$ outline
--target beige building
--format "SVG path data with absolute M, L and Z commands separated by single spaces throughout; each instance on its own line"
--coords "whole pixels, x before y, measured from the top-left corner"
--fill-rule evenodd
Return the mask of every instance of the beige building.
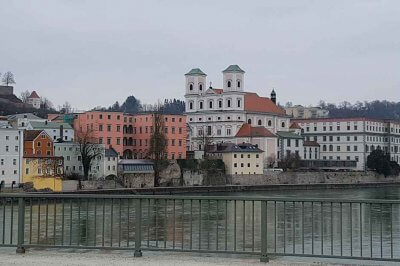
M 329 111 L 321 108 L 319 107 L 306 107 L 299 105 L 298 105 L 291 107 L 287 107 L 285 108 L 286 114 L 293 117 L 294 118 L 300 119 L 321 118 L 325 118 L 329 116 Z
M 220 144 L 214 145 L 210 148 L 209 153 L 211 158 L 222 159 L 225 165 L 227 175 L 236 175 L 259 174 L 263 174 L 263 156 L 264 152 L 255 145 L 248 143 L 237 144 L 231 143 L 222 143 Z

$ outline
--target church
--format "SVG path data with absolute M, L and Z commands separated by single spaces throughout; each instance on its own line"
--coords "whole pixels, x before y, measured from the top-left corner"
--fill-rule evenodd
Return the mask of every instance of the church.
M 207 76 L 200 68 L 194 68 L 185 74 L 185 99 L 188 128 L 188 150 L 192 151 L 199 150 L 203 150 L 205 144 L 215 143 L 238 143 L 243 141 L 247 141 L 257 145 L 266 152 L 265 157 L 272 156 L 279 157 L 278 145 L 278 132 L 290 132 L 290 118 L 281 107 L 276 104 L 276 92 L 272 90 L 270 97 L 261 97 L 256 93 L 250 92 L 246 92 L 245 81 L 245 71 L 241 69 L 238 65 L 229 65 L 222 73 L 223 84 L 222 88 L 206 87 L 207 81 Z

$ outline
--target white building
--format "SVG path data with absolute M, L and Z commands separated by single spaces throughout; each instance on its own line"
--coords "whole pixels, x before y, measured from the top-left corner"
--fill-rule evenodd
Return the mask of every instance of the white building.
M 27 102 L 28 104 L 32 105 L 32 107 L 36 109 L 40 109 L 41 105 L 41 101 L 40 96 L 35 92 L 37 91 L 32 91 L 32 92 L 29 97 L 28 95 Z
M 59 141 L 63 141 L 70 142 L 74 141 L 74 130 L 71 126 L 70 124 L 66 123 L 50 122 L 46 120 L 47 121 L 40 121 L 42 122 L 34 121 L 30 121 L 27 126 L 28 131 L 29 130 L 43 130 L 51 137 L 54 142 Z
M 60 156 L 64 158 L 64 172 L 66 176 L 76 174 L 82 176 L 84 175 L 84 171 L 82 163 L 82 157 L 80 151 L 80 146 L 78 143 L 68 142 L 63 142 L 57 143 L 57 141 L 54 145 L 54 156 Z M 112 175 L 118 176 L 117 175 L 118 155 L 114 149 L 105 149 L 105 145 L 99 144 L 98 143 L 101 154 L 91 161 L 92 163 L 89 172 L 89 179 L 99 179 Z
M 400 122 L 363 118 L 322 118 L 318 119 L 314 119 L 294 120 L 302 127 L 302 135 L 309 141 L 316 141 L 320 146 L 320 159 L 325 160 L 353 160 L 357 162 L 356 170 L 365 170 L 367 157 L 373 149 L 381 149 L 389 153 L 392 160 L 400 164 Z
M 46 119 L 44 119 L 37 116 L 33 114 L 29 113 L 24 113 L 20 114 L 10 115 L 8 117 L 8 120 L 13 127 L 20 129 L 27 129 L 28 124 L 31 122 L 44 122 L 48 120 Z
M 0 182 L 4 182 L 5 186 L 9 187 L 12 183 L 19 184 L 21 181 L 22 166 L 23 148 L 23 131 L 18 129 L 8 128 L 2 127 L 4 128 L 0 128 Z
M 321 108 L 319 107 L 306 107 L 299 105 L 294 105 L 296 106 L 289 107 L 285 107 L 286 114 L 294 118 L 302 119 L 317 118 L 325 118 L 329 116 L 329 111 Z
M 204 135 L 210 138 L 213 143 L 228 142 L 234 143 L 238 140 L 234 137 L 245 122 L 253 126 L 259 126 L 264 127 L 273 133 L 280 131 L 288 131 L 290 120 L 283 109 L 276 105 L 276 96 L 274 90 L 271 94 L 271 98 L 261 97 L 255 93 L 245 92 L 245 73 L 238 65 L 232 65 L 223 71 L 223 89 L 218 89 L 210 87 L 206 88 L 207 81 L 206 79 L 207 75 L 197 68 L 193 69 L 185 74 L 186 82 L 186 91 L 185 95 L 187 122 L 190 128 L 188 131 L 188 146 L 189 150 L 202 150 L 204 143 Z

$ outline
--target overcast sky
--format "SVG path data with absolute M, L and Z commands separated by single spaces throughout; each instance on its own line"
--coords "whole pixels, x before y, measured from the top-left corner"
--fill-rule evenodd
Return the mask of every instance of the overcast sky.
M 294 104 L 317 104 L 320 99 L 331 102 L 384 99 L 400 102 L 400 0 L 394 0 L 307 0 L 210 1 L 98 0 L 0 0 L 0 72 L 12 71 L 16 78 L 15 93 L 18 97 L 23 90 L 36 90 L 39 95 L 49 98 L 56 106 L 68 100 L 75 108 L 86 109 L 98 106 L 108 106 L 117 101 L 122 102 L 129 95 L 133 95 L 145 103 L 152 103 L 165 98 L 184 98 L 184 74 L 194 67 L 199 67 L 207 74 L 214 87 L 222 87 L 222 70 L 231 64 L 237 64 L 246 71 L 245 90 L 268 96 L 272 87 L 276 88 L 278 101 L 284 103 L 291 100 Z

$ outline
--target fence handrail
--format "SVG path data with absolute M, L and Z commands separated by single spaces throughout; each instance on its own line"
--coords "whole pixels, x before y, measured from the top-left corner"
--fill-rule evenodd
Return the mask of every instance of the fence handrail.
M 132 194 L 128 195 L 124 194 L 123 195 L 113 194 L 63 194 L 41 193 L 0 193 L 0 198 L 50 198 L 55 199 L 59 198 L 78 199 L 156 199 L 179 200 L 226 200 L 249 201 L 266 201 L 289 202 L 312 202 L 347 203 L 360 203 L 383 204 L 400 204 L 400 200 L 374 199 L 348 199 L 326 198 L 310 198 L 288 197 L 251 196 L 234 196 L 236 195 L 222 196 L 196 195 L 138 195 Z

